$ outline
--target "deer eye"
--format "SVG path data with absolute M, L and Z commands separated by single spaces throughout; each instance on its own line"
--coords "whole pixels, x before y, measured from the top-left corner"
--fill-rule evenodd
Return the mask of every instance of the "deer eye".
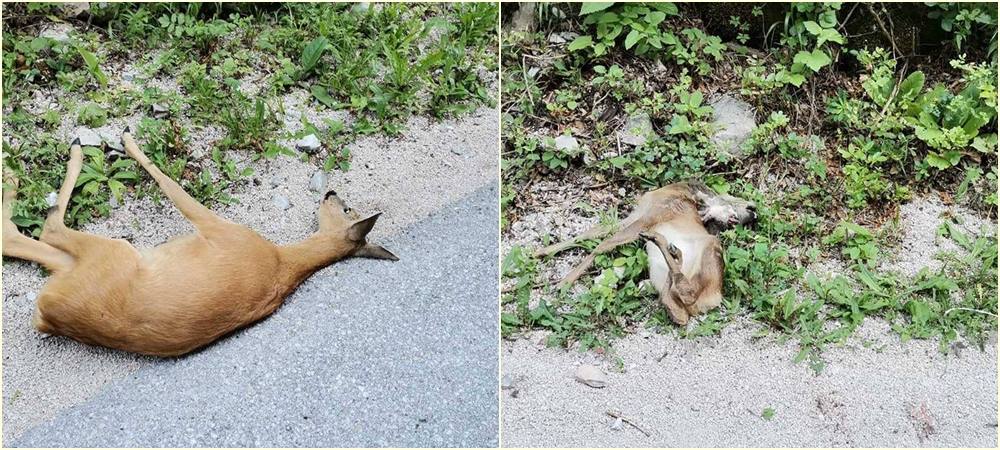
M 343 210 L 344 213 L 349 213 L 353 210 L 349 207 L 345 207 Z

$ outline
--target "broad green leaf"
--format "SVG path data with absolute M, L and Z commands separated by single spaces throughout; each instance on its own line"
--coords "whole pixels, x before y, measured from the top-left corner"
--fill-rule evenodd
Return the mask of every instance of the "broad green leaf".
M 813 21 L 807 21 L 803 23 L 803 24 L 810 33 L 814 35 L 819 35 L 824 29 L 817 23 Z
M 922 71 L 916 71 L 912 73 L 900 83 L 897 98 L 902 102 L 910 102 L 918 95 L 923 88 L 925 77 Z
M 672 135 L 677 134 L 681 134 L 689 132 L 693 130 L 693 128 L 690 123 L 686 116 L 678 114 L 672 118 L 670 126 L 668 133 Z
M 587 35 L 583 35 L 578 37 L 572 42 L 568 45 L 568 50 L 572 51 L 576 51 L 587 47 L 591 45 L 593 41 L 592 37 Z
M 299 74 L 299 78 L 301 79 L 308 75 L 315 68 L 326 49 L 329 41 L 324 37 L 320 36 L 311 41 L 305 48 L 300 59 L 301 72 Z
M 832 61 L 828 55 L 822 49 L 816 49 L 811 52 L 804 51 L 799 51 L 794 57 L 793 62 L 803 64 L 810 68 L 814 72 L 818 72 L 823 67 L 831 63 Z
M 639 40 L 641 36 L 638 31 L 633 29 L 625 38 L 625 48 L 628 49 L 632 48 Z
M 311 92 L 314 97 L 323 104 L 331 109 L 336 107 L 336 102 L 328 93 L 325 87 L 318 85 L 311 85 Z
M 91 73 L 102 87 L 106 86 L 108 81 L 106 76 L 100 68 L 98 60 L 94 54 L 80 47 L 77 47 L 78 52 L 84 60 L 89 72 Z
M 647 24 L 651 26 L 655 26 L 662 22 L 666 18 L 666 13 L 659 11 L 652 11 L 646 15 L 645 20 Z
M 614 5 L 614 2 L 588 2 L 582 4 L 579 15 L 581 16 L 604 10 Z

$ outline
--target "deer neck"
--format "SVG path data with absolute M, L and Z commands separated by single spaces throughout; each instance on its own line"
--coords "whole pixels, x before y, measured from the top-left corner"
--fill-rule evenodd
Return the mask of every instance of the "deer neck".
M 357 247 L 354 243 L 347 241 L 343 237 L 319 232 L 300 242 L 293 244 L 279 247 L 281 262 L 281 277 L 292 289 L 317 271 L 350 255 Z

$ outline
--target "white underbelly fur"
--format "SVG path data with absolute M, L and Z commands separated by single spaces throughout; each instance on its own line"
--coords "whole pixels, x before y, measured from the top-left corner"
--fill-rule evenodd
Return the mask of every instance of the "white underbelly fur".
M 682 272 L 687 276 L 692 276 L 693 268 L 700 264 L 701 254 L 699 247 L 700 239 L 692 239 L 679 230 L 673 227 L 668 223 L 660 223 L 651 230 L 660 234 L 681 251 L 682 259 Z M 645 245 L 648 261 L 650 280 L 659 293 L 670 286 L 667 285 L 669 278 L 670 270 L 666 263 L 664 256 L 654 242 L 648 240 Z

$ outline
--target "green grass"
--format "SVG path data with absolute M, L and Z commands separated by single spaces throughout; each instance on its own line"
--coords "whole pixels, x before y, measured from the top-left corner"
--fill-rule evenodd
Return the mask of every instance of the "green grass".
M 364 12 L 351 4 L 91 3 L 89 23 L 76 25 L 65 43 L 37 36 L 39 27 L 55 22 L 60 13 L 54 4 L 6 4 L 3 40 L 3 107 L 12 112 L 4 116 L 4 164 L 18 176 L 22 185 L 14 216 L 20 228 L 37 236 L 45 209 L 45 196 L 61 184 L 70 143 L 57 141 L 54 133 L 66 125 L 100 127 L 123 117 L 142 116 L 136 135 L 151 159 L 203 203 L 231 202 L 230 191 L 250 176 L 222 152 L 193 157 L 189 148 L 192 131 L 208 126 L 223 130 L 224 138 L 216 144 L 220 149 L 245 151 L 256 157 L 270 158 L 297 154 L 280 142 L 302 137 L 282 128 L 283 97 L 299 89 L 309 93 L 309 108 L 342 111 L 354 119 L 350 126 L 334 121 L 303 125 L 322 140 L 322 151 L 302 157 L 327 170 L 350 170 L 351 156 L 348 146 L 359 137 L 373 133 L 398 135 L 411 116 L 451 117 L 497 101 L 488 81 L 479 75 L 497 72 L 496 4 L 374 4 Z M 88 164 L 96 175 L 79 185 L 68 216 L 73 227 L 109 213 L 109 198 L 127 192 L 159 196 L 148 177 L 117 160 L 98 160 L 97 152 L 88 152 Z M 60 106 L 37 115 L 29 112 L 36 92 L 48 92 Z M 110 68 L 122 63 L 134 64 L 139 73 L 131 83 L 123 83 Z M 177 82 L 177 92 L 143 81 L 149 76 Z M 154 103 L 169 109 L 165 118 L 151 117 Z M 252 83 L 260 86 L 259 92 L 245 93 Z
M 723 305 L 686 330 L 675 328 L 643 281 L 648 277 L 641 245 L 627 245 L 597 258 L 593 274 L 580 280 L 583 293 L 558 292 L 539 276 L 557 259 L 574 258 L 565 254 L 543 259 L 531 258 L 531 249 L 516 247 L 503 257 L 502 277 L 510 287 L 502 295 L 502 334 L 507 337 L 538 328 L 550 330 L 549 345 L 607 348 L 611 340 L 643 326 L 691 337 L 716 334 L 738 316 L 756 319 L 763 333 L 797 341 L 801 350 L 796 359 L 822 371 L 824 348 L 844 342 L 868 316 L 885 319 L 902 338 L 938 339 L 944 352 L 958 336 L 979 343 L 996 327 L 997 245 L 994 228 L 968 237 L 944 217 L 939 234 L 964 249 L 960 254 L 937 254 L 943 268 L 908 276 L 881 269 L 894 250 L 900 231 L 891 219 L 898 206 L 925 192 L 943 192 L 980 215 L 996 220 L 996 81 L 995 22 L 960 32 L 983 37 L 975 44 L 964 38 L 961 57 L 949 34 L 943 35 L 936 60 L 894 59 L 890 49 L 855 42 L 837 31 L 847 15 L 835 4 L 780 5 L 787 20 L 769 28 L 756 7 L 750 17 L 730 19 L 739 29 L 738 43 L 754 47 L 756 54 L 690 24 L 703 20 L 699 6 L 629 5 L 560 5 L 566 19 L 542 19 L 537 33 L 502 35 L 502 226 L 508 227 L 532 207 L 529 187 L 540 180 L 574 179 L 585 173 L 614 192 L 623 187 L 621 215 L 641 192 L 693 176 L 717 190 L 756 201 L 759 222 L 722 233 L 726 267 Z M 757 108 L 758 126 L 736 160 L 711 144 L 709 92 L 735 92 Z M 619 144 L 615 135 L 617 123 L 637 110 L 647 113 L 659 137 L 636 149 Z M 557 150 L 548 137 L 573 133 L 584 147 L 585 157 Z M 815 264 L 832 260 L 846 269 L 834 278 L 812 271 Z M 549 34 L 573 31 L 581 36 L 568 44 L 551 44 Z M 790 188 L 774 189 L 776 180 L 785 180 Z M 938 27 L 938 19 L 928 13 L 928 26 Z M 586 251 L 597 245 L 594 241 L 582 244 Z

